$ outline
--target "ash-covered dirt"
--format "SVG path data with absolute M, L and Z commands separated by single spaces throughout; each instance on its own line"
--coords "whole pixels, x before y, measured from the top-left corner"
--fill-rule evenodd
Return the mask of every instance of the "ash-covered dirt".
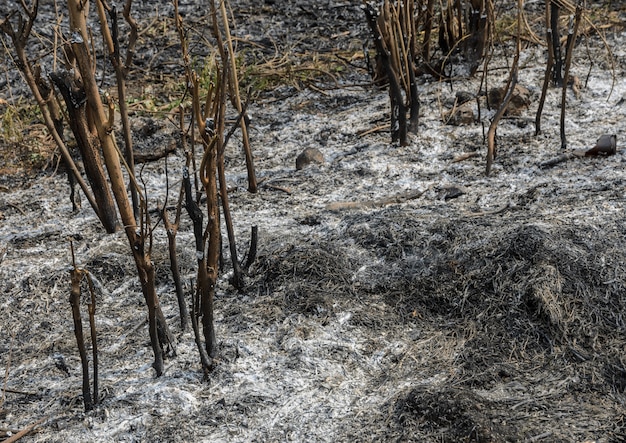
M 177 304 L 169 271 L 167 239 L 161 224 L 155 229 L 153 252 L 162 307 L 177 340 L 177 357 L 167 360 L 165 375 L 154 378 L 143 297 L 123 233 L 107 235 L 88 206 L 73 214 L 64 174 L 48 170 L 24 183 L 14 175 L 3 178 L 0 199 L 0 439 L 42 420 L 23 441 L 235 441 L 617 442 L 626 440 L 626 323 L 626 237 L 624 153 L 626 35 L 615 26 L 607 31 L 616 66 L 613 71 L 601 39 L 592 33 L 577 46 L 572 70 L 584 84 L 578 97 L 569 90 L 566 123 L 569 152 L 591 148 L 603 134 L 617 134 L 617 155 L 605 157 L 576 157 L 547 168 L 540 164 L 560 155 L 560 89 L 549 89 L 541 135 L 534 136 L 534 121 L 546 57 L 546 49 L 529 44 L 523 51 L 520 83 L 530 91 L 530 108 L 501 122 L 498 132 L 498 156 L 490 176 L 485 177 L 485 132 L 493 113 L 482 104 L 479 122 L 463 126 L 444 125 L 442 119 L 458 91 L 478 92 L 480 77 L 440 81 L 422 76 L 420 129 L 407 147 L 391 146 L 387 129 L 389 108 L 387 92 L 372 87 L 359 51 L 369 36 L 359 6 L 346 2 L 232 1 L 240 44 L 247 57 L 271 61 L 277 54 L 354 53 L 353 61 L 332 76 L 308 77 L 258 93 L 248 107 L 259 192 L 248 194 L 245 166 L 237 133 L 227 148 L 227 173 L 240 257 L 246 254 L 252 225 L 259 228 L 258 258 L 249 270 L 246 289 L 238 292 L 229 285 L 228 251 L 215 302 L 220 359 L 205 382 L 191 331 L 180 330 Z M 83 412 L 80 367 L 69 302 L 70 238 L 78 264 L 98 280 L 97 321 L 101 404 L 92 412 Z M 184 155 L 180 151 L 139 169 L 152 208 L 177 198 Z M 140 40 L 134 77 L 168 75 L 179 67 L 175 44 L 159 53 L 155 29 Z M 178 132 L 171 120 L 137 111 L 132 119 L 138 150 L 175 143 Z M 179 257 L 188 297 L 192 291 L 196 261 L 191 223 L 184 214 L 178 235 Z M 152 2 L 142 3 L 143 25 L 171 26 L 171 6 L 159 4 L 159 20 Z M 490 82 L 497 86 L 507 79 L 506 40 L 490 65 Z M 306 148 L 319 148 L 325 161 L 296 171 L 296 157 Z M 14 75 L 1 92 L 6 100 L 20 88 Z M 192 3 L 185 6 L 186 18 L 201 21 L 202 12 Z M 200 58 L 207 48 L 193 46 Z M 154 83 L 155 101 L 161 88 Z

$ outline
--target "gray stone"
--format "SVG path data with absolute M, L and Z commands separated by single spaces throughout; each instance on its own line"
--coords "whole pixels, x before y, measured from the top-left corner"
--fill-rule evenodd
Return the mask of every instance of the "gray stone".
M 296 158 L 296 169 L 300 170 L 306 167 L 311 164 L 322 164 L 325 162 L 324 157 L 320 150 L 316 148 L 307 148 Z

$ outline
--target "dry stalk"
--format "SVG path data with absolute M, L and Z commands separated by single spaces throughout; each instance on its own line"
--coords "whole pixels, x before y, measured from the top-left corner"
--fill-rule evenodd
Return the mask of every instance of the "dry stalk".
M 86 275 L 90 294 L 90 302 L 88 305 L 88 310 L 90 327 L 90 331 L 92 347 L 93 375 L 93 400 L 95 406 L 99 403 L 99 387 L 98 364 L 98 357 L 97 336 L 95 319 L 96 305 L 96 301 L 94 284 L 91 275 L 88 271 L 84 271 Z
M 73 269 L 70 271 L 71 279 L 70 302 L 72 310 L 72 314 L 74 325 L 74 331 L 81 361 L 82 371 L 82 386 L 83 400 L 85 411 L 93 410 L 94 402 L 91 391 L 89 371 L 89 365 L 85 345 L 80 308 L 80 303 L 81 291 L 80 287 L 82 278 L 86 271 L 77 268 L 75 262 L 73 246 L 71 246 L 72 253 Z M 97 397 L 97 391 L 94 391 L 94 397 Z
M 23 2 L 23 9 L 27 16 L 26 20 L 17 11 L 0 21 L 0 29 L 10 36 L 16 53 L 17 65 L 23 74 L 24 78 L 36 101 L 44 119 L 45 125 L 60 151 L 64 161 L 81 188 L 94 212 L 100 217 L 99 205 L 77 167 L 63 139 L 59 114 L 54 111 L 50 104 L 53 99 L 51 87 L 41 88 L 36 75 L 38 68 L 32 64 L 26 53 L 27 43 L 38 12 L 38 1 L 35 0 L 29 10 Z M 115 225 L 108 223 L 106 219 L 100 219 L 107 232 L 115 232 Z M 16 29 L 10 20 L 15 14 L 19 18 Z
M 232 285 L 237 289 L 242 290 L 245 285 L 242 268 L 238 258 L 233 222 L 228 197 L 228 189 L 225 172 L 224 155 L 225 147 L 233 132 L 243 118 L 247 107 L 247 102 L 243 107 L 242 111 L 239 115 L 237 121 L 229 132 L 224 138 L 218 151 L 217 165 L 217 169 L 219 181 L 219 194 L 220 198 L 229 241 L 229 247 L 233 269 Z
M 124 7 L 123 12 L 123 16 L 128 24 L 130 28 L 129 40 L 126 53 L 126 59 L 124 65 L 124 74 L 126 75 L 132 63 L 132 60 L 134 56 L 135 46 L 138 36 L 138 27 L 136 22 L 130 14 L 131 9 L 133 0 L 127 0 Z
M 380 26 L 379 16 L 380 14 L 371 4 L 364 0 L 364 10 L 369 25 L 373 35 L 377 54 L 387 76 L 389 83 L 389 89 L 391 108 L 391 129 L 392 143 L 398 142 L 402 146 L 408 146 L 407 133 L 406 108 L 401 87 L 401 80 L 397 70 L 398 66 L 393 63 L 393 53 L 386 45 L 383 31 Z
M 176 251 L 177 247 L 176 240 L 176 236 L 178 231 L 182 209 L 182 205 L 185 194 L 185 190 L 184 183 L 181 183 L 181 187 L 176 207 L 175 219 L 173 223 L 170 222 L 167 209 L 167 197 L 160 212 L 164 225 L 168 239 L 168 247 L 170 263 L 170 268 L 175 286 L 180 315 L 181 325 L 181 330 L 186 331 L 189 314 L 184 298 L 184 293 Z M 184 127 L 184 113 L 182 108 L 180 111 L 180 120 L 181 128 Z M 166 187 L 169 191 L 169 178 L 167 164 L 166 162 L 166 181 L 168 184 Z M 182 139 L 183 149 L 185 148 L 185 138 L 184 131 L 181 135 Z M 189 166 L 189 158 L 187 164 L 187 169 Z
M 245 263 L 243 266 L 245 270 L 248 270 L 255 260 L 257 255 L 258 235 L 258 226 L 252 226 L 251 231 L 251 236 L 250 245 Z
M 507 92 L 499 108 L 491 121 L 487 136 L 488 150 L 486 164 L 486 175 L 490 174 L 491 168 L 496 156 L 496 141 L 495 139 L 497 127 L 506 110 L 514 92 L 518 79 L 519 61 L 521 50 L 521 37 L 522 15 L 524 0 L 518 0 L 517 33 L 516 52 L 506 88 Z
M 576 9 L 575 17 L 573 27 L 570 27 L 567 43 L 568 42 L 566 50 L 565 69 L 563 76 L 562 94 L 561 101 L 560 127 L 561 149 L 567 149 L 567 144 L 565 130 L 565 121 L 566 101 L 568 81 L 573 51 L 574 48 L 582 13 L 582 6 L 579 4 Z
M 180 314 L 181 328 L 184 332 L 187 328 L 187 324 L 189 316 L 187 306 L 184 300 L 184 292 L 182 284 L 176 251 L 176 235 L 178 231 L 179 221 L 178 214 L 175 222 L 171 223 L 168 216 L 167 209 L 163 206 L 161 213 L 168 239 L 168 246 L 170 262 L 170 269 L 172 273 L 172 277 L 175 285 Z M 177 209 L 181 207 L 181 203 L 178 204 Z M 181 197 L 183 194 L 181 191 Z
M 420 106 L 416 76 L 418 57 L 422 57 L 421 69 L 440 78 L 444 77 L 443 72 L 452 59 L 453 54 L 462 49 L 469 64 L 471 75 L 475 73 L 485 55 L 485 49 L 491 40 L 493 16 L 493 5 L 491 0 L 479 0 L 447 2 L 439 2 L 439 22 L 438 29 L 439 45 L 444 55 L 438 68 L 431 67 L 431 36 L 434 30 L 434 16 L 436 4 L 434 0 L 423 1 L 405 0 L 395 2 L 384 0 L 377 10 L 373 1 L 363 0 L 366 18 L 372 33 L 378 60 L 376 74 L 384 73 L 388 79 L 391 107 L 391 122 L 392 142 L 398 141 L 403 146 L 407 145 L 406 132 L 417 132 Z M 421 48 L 418 47 L 419 24 L 423 32 Z M 410 115 L 407 128 L 406 114 L 407 108 Z
M 93 136 L 93 129 L 90 124 L 90 117 L 86 102 L 86 98 L 79 82 L 67 69 L 50 73 L 50 79 L 61 93 L 66 104 L 69 125 L 73 133 L 84 164 L 84 168 L 92 189 L 96 201 L 98 205 L 97 212 L 99 218 L 111 233 L 116 229 L 117 219 L 114 202 L 106 177 L 106 173 L 103 166 L 98 144 Z
M 233 268 L 233 275 L 232 284 L 238 289 L 243 289 L 244 285 L 243 273 L 237 254 L 236 242 L 229 202 L 224 163 L 224 153 L 226 145 L 236 127 L 240 126 L 243 131 L 247 103 L 243 104 L 238 96 L 238 84 L 236 71 L 229 74 L 228 69 L 236 69 L 233 63 L 232 41 L 227 45 L 230 49 L 230 53 L 225 51 L 222 37 L 217 24 L 217 12 L 212 6 L 211 13 L 213 20 L 213 32 L 216 39 L 219 52 L 224 65 L 224 71 L 221 76 L 218 90 L 222 97 L 216 101 L 214 109 L 214 122 L 216 122 L 216 131 L 217 157 L 216 162 L 220 190 L 219 194 L 229 241 L 229 246 Z M 225 130 L 225 119 L 226 87 L 224 79 L 235 83 L 229 89 L 234 90 L 237 109 L 239 113 L 238 119 L 230 132 L 224 136 Z M 229 23 L 224 23 L 227 40 L 231 37 L 227 27 Z M 222 2 L 222 18 L 225 18 L 225 7 Z M 230 64 L 226 63 L 230 58 Z M 255 180 L 255 191 L 256 189 L 256 178 Z
M 213 360 L 209 356 L 203 344 L 201 337 L 198 323 L 198 319 L 200 315 L 199 308 L 199 294 L 193 292 L 191 310 L 192 308 L 191 319 L 192 326 L 194 333 L 194 337 L 196 345 L 198 349 L 205 379 L 208 380 L 209 374 L 213 367 Z M 191 287 L 194 286 L 192 281 Z
M 196 294 L 192 306 L 191 321 L 196 339 L 200 352 L 202 366 L 206 373 L 212 366 L 212 360 L 203 356 L 206 352 L 202 345 L 197 324 L 197 319 L 200 314 L 200 309 L 198 304 L 203 295 L 204 289 L 208 287 L 208 279 L 206 267 L 204 230 L 203 227 L 203 213 L 197 204 L 193 197 L 190 176 L 188 166 L 183 169 L 183 184 L 185 188 L 185 204 L 188 214 L 192 220 L 195 240 L 197 263 L 197 285 Z
M 71 46 L 81 78 L 87 105 L 102 151 L 113 193 L 136 266 L 144 297 L 148 308 L 149 330 L 155 360 L 153 366 L 158 376 L 162 375 L 164 369 L 163 356 L 166 348 L 174 354 L 173 340 L 160 307 L 155 285 L 155 271 L 150 255 L 150 225 L 145 199 L 141 205 L 142 216 L 138 227 L 131 204 L 127 194 L 119 155 L 112 133 L 113 125 L 112 114 L 106 112 L 92 70 L 94 58 L 87 46 L 86 21 L 84 5 L 80 0 L 67 0 L 70 13 L 70 27 L 73 32 Z M 106 28 L 106 24 L 101 22 L 101 28 Z
M 559 24 L 560 6 L 559 2 L 555 0 L 550 3 L 550 22 L 551 42 L 551 46 L 553 53 L 554 65 L 552 78 L 555 85 L 560 85 L 562 81 L 562 75 L 563 63 L 561 51 L 560 36 Z
M 551 0 L 546 0 L 545 20 L 546 30 L 546 41 L 548 49 L 548 56 L 540 100 L 539 101 L 538 107 L 535 119 L 535 135 L 538 135 L 541 131 L 541 118 L 544 105 L 547 94 L 547 91 L 554 66 L 554 55 L 552 34 L 552 30 L 550 25 L 551 21 Z
M 236 108 L 239 113 L 243 113 L 244 111 L 240 94 L 235 55 L 226 8 L 227 0 L 219 0 L 222 25 L 225 37 L 224 39 L 228 49 L 228 57 L 230 65 L 230 76 L 228 77 L 231 83 L 233 95 L 232 99 Z M 257 184 L 253 158 L 248 135 L 247 120 L 243 118 L 240 123 L 248 176 L 248 191 L 252 193 L 257 193 Z M 213 28 L 215 36 L 219 41 L 221 38 L 217 24 L 217 15 L 215 9 L 215 0 L 210 0 L 211 6 L 211 14 L 213 18 Z M 226 59 L 222 53 L 222 59 L 225 63 Z M 220 44 L 220 51 L 223 51 L 223 46 Z
M 197 261 L 197 290 L 199 305 L 192 308 L 192 318 L 200 311 L 202 317 L 203 331 L 206 355 L 212 359 L 217 354 L 217 343 L 214 328 L 213 299 L 218 276 L 221 239 L 219 205 L 217 186 L 217 155 L 224 129 L 225 103 L 227 83 L 226 73 L 216 75 L 216 85 L 212 85 L 207 92 L 206 98 L 202 104 L 198 74 L 191 69 L 182 19 L 178 13 L 178 1 L 174 0 L 176 24 L 183 53 L 183 61 L 187 82 L 191 88 L 193 122 L 197 125 L 204 151 L 198 171 L 207 201 L 207 224 L 206 231 L 203 225 L 204 214 L 193 198 L 189 169 L 185 166 L 183 173 L 186 207 L 189 215 L 193 222 Z M 212 361 L 204 358 L 201 352 L 201 361 L 205 373 L 211 370 Z M 215 9 L 213 4 L 212 13 L 215 27 Z M 224 69 L 227 69 L 227 59 L 223 58 Z M 196 317 L 191 319 L 195 329 Z M 223 47 L 220 54 L 224 54 Z
M 224 126 L 225 101 L 226 84 L 221 80 L 218 89 L 220 93 L 216 125 L 215 134 L 211 134 L 208 124 L 209 120 L 206 116 L 201 120 L 198 91 L 198 79 L 195 75 L 193 79 L 195 109 L 196 117 L 205 150 L 199 170 L 201 182 L 204 188 L 207 201 L 207 226 L 204 236 L 208 244 L 205 265 L 206 278 L 203 284 L 200 303 L 201 308 L 206 351 L 211 358 L 215 357 L 217 352 L 217 342 L 214 330 L 214 323 L 213 302 L 219 269 L 219 261 L 221 246 L 221 237 L 218 192 L 216 175 L 217 167 L 217 154 L 220 147 Z M 225 76 L 218 79 L 224 80 Z
M 117 20 L 117 10 L 115 5 L 110 6 L 101 0 L 96 0 L 98 15 L 101 26 L 102 35 L 108 51 L 109 58 L 114 68 L 118 93 L 118 104 L 120 113 L 125 145 L 124 156 L 130 176 L 135 176 L 135 162 L 133 152 L 133 145 L 132 136 L 128 114 L 128 109 L 126 97 L 126 75 L 132 61 L 132 57 L 133 47 L 136 40 L 137 27 L 130 15 L 130 9 L 132 4 L 132 0 L 127 0 L 124 10 L 124 15 L 131 26 L 131 33 L 129 46 L 131 49 L 127 51 L 127 56 L 125 64 L 122 63 L 120 52 L 119 31 Z M 139 200 L 137 187 L 131 184 L 130 189 L 133 211 L 136 219 L 140 216 L 139 211 Z M 111 30 L 109 30 L 106 14 L 108 12 L 111 22 Z
M 435 0 L 427 0 L 426 10 L 425 14 L 424 23 L 424 33 L 422 49 L 422 57 L 425 63 L 430 63 L 430 51 L 431 35 L 433 27 L 434 9 L 435 4 Z

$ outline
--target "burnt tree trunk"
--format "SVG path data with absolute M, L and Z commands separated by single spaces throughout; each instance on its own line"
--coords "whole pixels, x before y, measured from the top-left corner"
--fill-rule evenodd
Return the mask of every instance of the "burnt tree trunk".
M 66 70 L 51 73 L 50 78 L 59 90 L 66 104 L 70 127 L 75 137 L 84 165 L 85 171 L 92 189 L 98 207 L 97 214 L 107 232 L 115 232 L 117 225 L 117 216 L 114 202 L 108 184 L 99 152 L 99 141 L 97 135 L 93 134 L 89 128 L 86 110 L 87 97 L 84 90 L 75 78 Z

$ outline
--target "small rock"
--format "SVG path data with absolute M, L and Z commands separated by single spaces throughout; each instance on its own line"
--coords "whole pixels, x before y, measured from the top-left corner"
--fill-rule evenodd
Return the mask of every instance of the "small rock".
M 528 108 L 531 102 L 531 94 L 529 90 L 523 86 L 517 84 L 514 89 L 513 94 L 505 112 L 505 115 L 512 116 L 519 116 Z M 488 99 L 490 106 L 497 108 L 500 106 L 506 94 L 506 86 L 491 89 L 488 94 Z
M 449 108 L 458 107 L 468 102 L 476 100 L 476 96 L 470 92 L 466 91 L 457 91 L 454 96 L 448 96 L 445 101 L 445 105 Z
M 318 164 L 324 164 L 324 157 L 320 150 L 316 148 L 307 148 L 296 158 L 296 169 L 300 170 L 313 163 Z
M 298 220 L 300 224 L 308 226 L 316 226 L 321 224 L 321 220 L 319 216 L 316 214 L 314 215 L 308 215 Z
M 452 185 L 448 185 L 441 188 L 438 193 L 438 197 L 446 201 L 448 200 L 455 199 L 467 193 L 464 187 Z
M 475 99 L 475 96 L 471 93 L 467 91 L 457 91 L 455 97 L 455 98 L 457 105 L 460 105 L 466 103 Z
M 605 134 L 600 137 L 593 148 L 590 149 L 585 152 L 585 156 L 602 156 L 615 155 L 617 150 L 616 145 L 616 135 L 611 135 Z

